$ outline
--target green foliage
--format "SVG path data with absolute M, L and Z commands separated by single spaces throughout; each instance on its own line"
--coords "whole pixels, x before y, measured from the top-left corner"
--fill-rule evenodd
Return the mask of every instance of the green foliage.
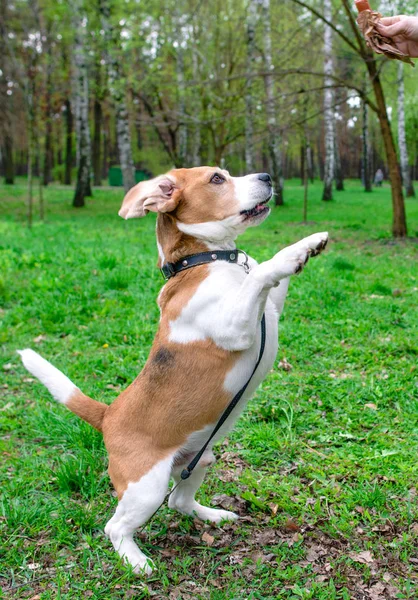
M 385 598 L 417 598 L 415 567 L 417 542 L 416 459 L 418 447 L 416 369 L 417 353 L 417 247 L 413 240 L 394 244 L 385 233 L 390 210 L 390 189 L 385 187 L 366 196 L 355 181 L 332 203 L 320 202 L 321 184 L 310 186 L 310 225 L 300 224 L 303 191 L 294 180 L 288 186 L 289 204 L 274 213 L 261 227 L 248 230 L 239 245 L 259 260 L 267 259 L 280 248 L 315 231 L 328 229 L 332 240 L 325 254 L 310 261 L 301 276 L 293 279 L 280 328 L 280 349 L 277 363 L 227 440 L 215 448 L 219 459 L 198 494 L 202 502 L 210 503 L 221 493 L 232 497 L 247 520 L 216 529 L 162 508 L 139 541 L 158 564 L 158 572 L 144 583 L 122 565 L 102 532 L 116 505 L 106 472 L 106 455 L 100 434 L 52 400 L 42 385 L 30 379 L 14 351 L 31 346 L 57 365 L 90 396 L 110 403 L 145 363 L 160 317 L 155 301 L 163 280 L 157 270 L 153 215 L 127 223 L 116 215 L 124 192 L 99 190 L 83 212 L 71 210 L 71 190 L 53 185 L 45 191 L 49 210 L 47 223 L 36 222 L 31 232 L 24 228 L 23 181 L 12 190 L 1 186 L 0 259 L 3 293 L 0 313 L 1 385 L 0 426 L 2 430 L 0 580 L 7 600 L 37 597 L 41 600 L 66 599 L 169 598 L 170 594 L 198 600 L 284 599 L 347 600 L 383 585 Z M 411 231 L 418 231 L 417 201 L 407 202 Z M 202 542 L 203 530 L 215 537 L 212 547 Z M 372 563 L 358 561 L 360 552 L 370 552 Z

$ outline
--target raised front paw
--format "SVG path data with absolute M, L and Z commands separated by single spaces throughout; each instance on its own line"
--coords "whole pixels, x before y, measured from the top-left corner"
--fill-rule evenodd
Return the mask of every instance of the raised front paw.
M 284 249 L 278 256 L 284 258 L 287 263 L 289 274 L 297 274 L 301 272 L 311 256 L 316 256 L 322 252 L 326 246 L 328 241 L 328 232 L 322 232 L 314 234 L 303 239 L 291 246 Z
M 307 246 L 310 256 L 316 256 L 324 250 L 327 245 L 328 241 L 328 232 L 320 232 L 322 233 L 317 233 L 302 239 L 299 243 Z

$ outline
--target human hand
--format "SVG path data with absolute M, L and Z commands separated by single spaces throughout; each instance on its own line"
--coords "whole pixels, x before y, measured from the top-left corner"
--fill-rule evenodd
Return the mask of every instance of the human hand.
M 391 39 L 398 50 L 411 57 L 416 58 L 418 57 L 418 17 L 402 15 L 391 17 L 383 17 L 376 26 L 377 31 L 382 35 Z

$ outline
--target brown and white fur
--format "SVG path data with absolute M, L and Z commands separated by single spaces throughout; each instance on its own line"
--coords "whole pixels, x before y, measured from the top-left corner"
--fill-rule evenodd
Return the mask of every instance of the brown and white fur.
M 86 396 L 63 374 L 30 349 L 20 351 L 25 367 L 44 384 L 58 401 L 102 432 L 109 455 L 109 474 L 120 501 L 105 530 L 119 554 L 138 572 L 150 573 L 153 565 L 133 541 L 134 531 L 146 522 L 163 500 L 172 477 L 177 482 L 181 471 L 207 439 L 226 406 L 250 376 L 260 350 L 260 319 L 265 312 L 267 337 L 264 356 L 243 398 L 219 433 L 217 439 L 230 428 L 274 363 L 277 351 L 278 320 L 283 308 L 290 276 L 300 271 L 310 255 L 318 254 L 326 245 L 328 233 L 318 233 L 282 250 L 260 265 L 250 258 L 250 271 L 247 275 L 242 265 L 220 261 L 181 272 L 167 282 L 158 297 L 161 319 L 148 360 L 139 376 L 108 406 Z M 157 241 L 160 265 L 204 250 L 235 249 L 235 240 L 248 226 L 259 225 L 271 211 L 266 205 L 272 194 L 271 180 L 267 174 L 255 174 L 234 178 L 227 171 L 209 166 L 191 169 L 178 169 L 149 181 L 140 183 L 127 193 L 119 213 L 124 218 L 143 217 L 150 211 L 157 212 Z M 169 506 L 183 513 L 216 523 L 238 519 L 234 513 L 202 506 L 194 497 L 204 478 L 207 467 L 215 461 L 210 447 L 188 480 L 182 482 L 169 499 Z

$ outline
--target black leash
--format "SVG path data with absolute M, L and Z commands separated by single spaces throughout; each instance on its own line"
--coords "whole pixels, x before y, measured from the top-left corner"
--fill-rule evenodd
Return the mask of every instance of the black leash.
M 181 479 L 184 480 L 188 479 L 204 453 L 208 445 L 225 422 L 244 394 L 262 359 L 265 350 L 266 332 L 265 314 L 264 313 L 261 322 L 261 339 L 259 356 L 250 377 L 244 385 L 234 397 L 231 401 L 218 421 L 212 433 L 207 441 L 185 469 L 181 473 Z
M 224 411 L 208 439 L 186 468 L 181 473 L 181 478 L 169 492 L 165 496 L 162 502 L 143 526 L 139 529 L 140 533 L 160 509 L 165 502 L 183 481 L 189 478 L 210 443 L 235 408 L 247 389 L 264 355 L 266 339 L 266 321 L 264 313 L 261 320 L 261 338 L 259 355 L 251 375 L 242 388 L 238 391 Z M 166 263 L 171 266 L 165 270 L 166 264 L 161 270 L 166 280 L 174 276 L 176 273 L 194 266 L 210 263 L 217 260 L 225 260 L 229 262 L 237 262 L 238 254 L 238 249 L 231 251 L 219 251 L 196 254 L 182 259 L 176 263 Z M 245 254 L 246 258 L 244 268 L 248 273 L 248 258 Z

